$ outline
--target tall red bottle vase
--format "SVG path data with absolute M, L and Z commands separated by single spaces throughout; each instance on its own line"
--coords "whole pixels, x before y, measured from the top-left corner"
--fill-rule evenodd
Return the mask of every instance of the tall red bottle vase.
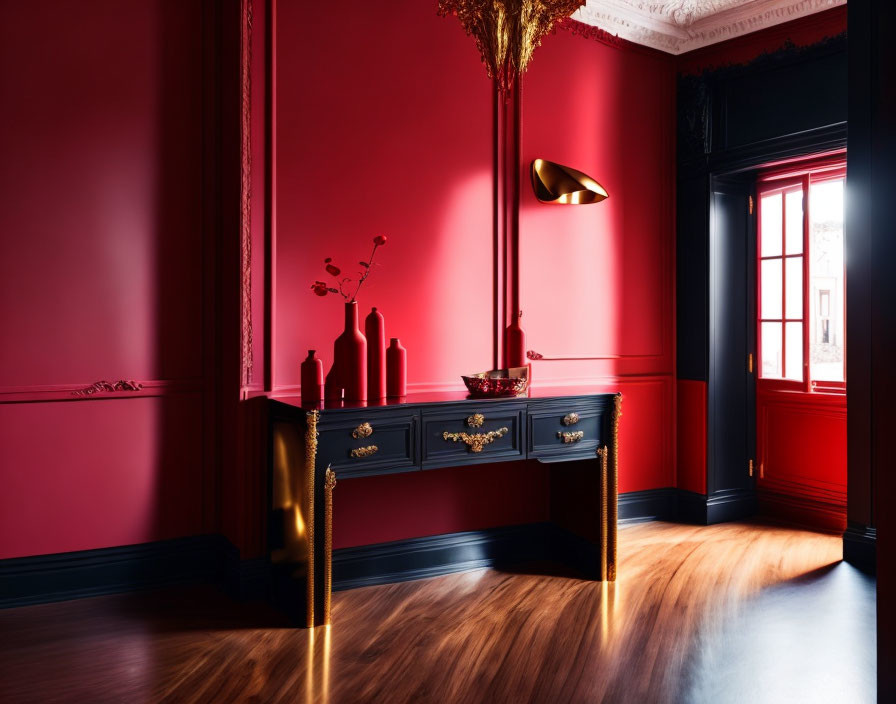
M 390 397 L 399 397 L 407 395 L 407 351 L 401 344 L 398 338 L 390 338 L 390 345 L 386 351 L 387 377 L 387 395 Z
M 522 312 L 520 311 L 515 314 L 512 322 L 505 330 L 505 353 L 504 368 L 526 366 L 525 339 L 525 333 L 521 326 L 521 320 Z
M 324 387 L 324 397 L 327 402 L 337 401 L 341 401 L 343 397 L 343 388 L 338 376 L 338 368 L 335 360 L 326 376 Z
M 365 320 L 365 334 L 367 341 L 367 379 L 368 399 L 374 400 L 386 397 L 386 367 L 384 318 L 374 306 Z
M 315 350 L 308 350 L 308 356 L 301 364 L 301 400 L 303 406 L 317 406 L 323 398 L 323 365 Z
M 334 354 L 338 378 L 344 391 L 344 396 L 346 401 L 363 401 L 367 399 L 367 344 L 366 339 L 359 329 L 358 309 L 357 302 L 350 302 L 345 304 L 345 328 L 343 332 L 336 340 L 334 344 Z

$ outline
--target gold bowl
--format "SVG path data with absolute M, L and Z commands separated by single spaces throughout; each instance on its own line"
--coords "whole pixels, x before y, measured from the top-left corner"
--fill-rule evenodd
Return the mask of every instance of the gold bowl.
M 522 394 L 527 390 L 529 381 L 529 366 L 492 370 L 462 377 L 464 382 L 472 397 L 493 397 L 516 396 Z

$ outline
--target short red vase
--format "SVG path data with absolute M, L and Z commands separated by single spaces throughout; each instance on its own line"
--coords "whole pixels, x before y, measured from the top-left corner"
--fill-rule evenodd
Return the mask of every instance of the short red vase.
M 323 365 L 315 350 L 308 350 L 308 357 L 301 363 L 301 398 L 303 406 L 317 406 L 323 398 Z
M 407 353 L 405 348 L 401 344 L 398 338 L 390 338 L 390 345 L 386 351 L 387 377 L 387 395 L 390 397 L 399 397 L 406 396 L 407 392 Z
M 365 336 L 361 333 L 358 324 L 358 310 L 356 302 L 345 303 L 345 328 L 343 332 L 336 340 L 334 344 L 334 354 L 337 379 L 344 392 L 344 398 L 348 401 L 363 401 L 367 399 L 367 344 Z
M 386 367 L 384 319 L 375 306 L 365 320 L 365 334 L 367 342 L 367 378 L 368 400 L 374 400 L 386 397 Z

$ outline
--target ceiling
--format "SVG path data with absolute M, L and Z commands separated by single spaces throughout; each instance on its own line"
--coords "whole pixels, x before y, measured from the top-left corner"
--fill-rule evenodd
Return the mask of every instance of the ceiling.
M 838 6 L 846 4 L 846 0 L 587 0 L 586 4 L 571 17 L 576 20 L 596 27 L 627 40 L 672 54 L 679 54 Z

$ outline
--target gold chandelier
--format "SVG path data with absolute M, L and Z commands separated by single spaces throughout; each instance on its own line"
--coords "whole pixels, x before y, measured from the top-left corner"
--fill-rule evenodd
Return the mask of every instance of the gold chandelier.
M 467 34 L 474 37 L 489 77 L 495 80 L 500 92 L 507 95 L 516 78 L 525 71 L 535 49 L 558 20 L 568 17 L 581 6 L 585 4 L 585 0 L 439 0 L 439 14 L 445 16 L 453 14 L 458 17 Z

